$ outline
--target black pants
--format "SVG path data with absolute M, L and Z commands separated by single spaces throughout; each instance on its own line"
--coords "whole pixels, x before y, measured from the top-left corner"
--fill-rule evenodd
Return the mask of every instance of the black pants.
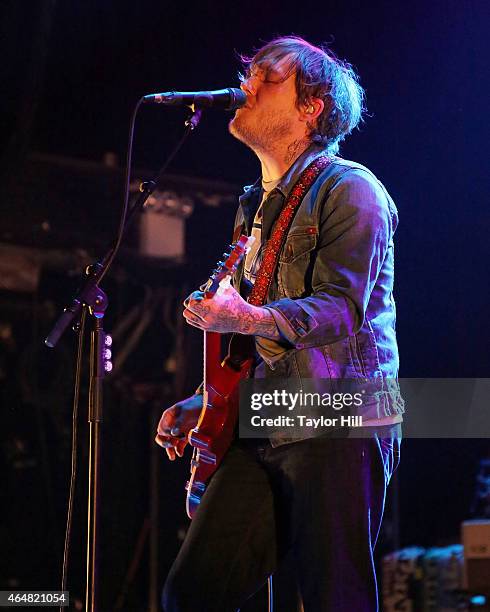
M 399 461 L 400 426 L 383 427 L 368 438 L 342 438 L 320 437 L 272 448 L 268 443 L 237 441 L 230 449 L 209 485 L 164 587 L 163 604 L 165 612 L 233 612 L 262 586 L 288 552 L 292 552 L 299 586 L 305 612 L 375 612 L 378 608 L 377 586 L 373 560 L 373 552 L 382 519 L 387 484 Z

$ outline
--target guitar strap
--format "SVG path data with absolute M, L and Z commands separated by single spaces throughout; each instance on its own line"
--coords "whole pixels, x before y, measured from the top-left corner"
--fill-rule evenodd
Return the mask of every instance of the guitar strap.
M 271 235 L 264 248 L 264 253 L 253 288 L 247 301 L 256 306 L 260 306 L 266 303 L 268 292 L 279 260 L 279 256 L 296 211 L 310 188 L 319 175 L 332 162 L 329 157 L 322 155 L 313 160 L 301 174 L 289 194 L 277 219 L 274 224 Z M 255 342 L 254 337 L 235 333 L 231 338 L 228 357 L 230 365 L 237 368 L 255 353 Z M 235 232 L 234 241 L 236 241 L 243 230 L 243 226 L 239 226 Z
M 301 174 L 291 190 L 275 223 L 270 237 L 264 247 L 264 252 L 261 264 L 257 273 L 255 282 L 247 302 L 257 306 L 262 306 L 266 301 L 268 293 L 278 262 L 281 251 L 296 211 L 310 188 L 321 172 L 330 165 L 331 160 L 328 156 L 322 155 L 313 160 Z

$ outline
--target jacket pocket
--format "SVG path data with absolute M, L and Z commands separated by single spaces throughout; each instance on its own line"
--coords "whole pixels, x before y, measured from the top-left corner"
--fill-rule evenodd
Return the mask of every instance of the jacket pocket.
M 318 230 L 315 226 L 308 226 L 294 229 L 288 236 L 280 255 L 278 267 L 278 287 L 283 296 L 291 298 L 300 297 L 304 295 L 308 286 L 308 281 L 311 276 L 312 254 L 317 244 Z
M 316 226 L 308 226 L 296 228 L 288 235 L 285 243 L 279 258 L 279 263 L 283 263 L 290 264 L 300 257 L 308 253 L 314 249 L 317 243 L 318 229 Z

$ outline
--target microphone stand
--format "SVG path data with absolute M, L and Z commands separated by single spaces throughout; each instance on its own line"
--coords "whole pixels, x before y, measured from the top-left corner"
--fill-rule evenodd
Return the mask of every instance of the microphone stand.
M 110 347 L 112 343 L 112 338 L 103 331 L 103 318 L 109 302 L 106 294 L 99 286 L 99 282 L 107 272 L 112 262 L 119 241 L 116 241 L 103 258 L 86 268 L 84 282 L 71 304 L 63 312 L 44 341 L 49 348 L 54 348 L 70 324 L 75 321 L 74 330 L 84 308 L 92 317 L 92 325 L 90 350 L 88 412 L 89 434 L 88 481 L 86 585 L 86 612 L 98 612 L 98 586 L 99 582 L 98 569 L 99 552 L 98 547 L 98 530 L 100 511 L 100 459 L 101 431 L 103 412 L 103 380 L 106 372 L 110 372 L 112 368 Z M 125 234 L 137 212 L 141 211 L 146 201 L 158 185 L 167 167 L 187 137 L 198 125 L 202 115 L 202 110 L 191 106 L 192 113 L 185 123 L 186 129 L 183 136 L 153 180 L 143 182 L 140 187 L 140 193 L 131 207 L 124 221 L 121 237 Z M 130 169 L 128 160 L 128 174 Z

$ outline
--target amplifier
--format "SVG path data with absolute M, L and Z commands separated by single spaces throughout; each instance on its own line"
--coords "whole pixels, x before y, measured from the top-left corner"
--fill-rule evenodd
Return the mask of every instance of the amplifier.
M 462 523 L 462 538 L 464 549 L 464 587 L 469 591 L 473 593 L 479 593 L 490 596 L 490 520 L 470 520 Z
M 185 220 L 193 212 L 193 203 L 189 197 L 177 195 L 175 192 L 155 190 L 148 199 L 144 209 L 139 218 L 139 250 L 142 255 L 153 257 L 168 258 L 180 260 L 185 256 Z

